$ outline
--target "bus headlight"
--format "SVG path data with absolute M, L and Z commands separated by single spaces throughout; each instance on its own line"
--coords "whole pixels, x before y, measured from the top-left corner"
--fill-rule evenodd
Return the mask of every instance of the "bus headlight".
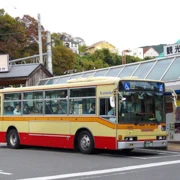
M 159 140 L 166 140 L 166 136 L 157 136 L 156 139 Z
M 124 141 L 137 141 L 137 137 L 126 137 L 125 136 Z

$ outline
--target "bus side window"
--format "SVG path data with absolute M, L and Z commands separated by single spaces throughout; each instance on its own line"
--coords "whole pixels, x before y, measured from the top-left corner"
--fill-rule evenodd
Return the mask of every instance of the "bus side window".
M 101 99 L 100 100 L 100 115 L 109 115 L 108 112 L 111 111 L 112 107 L 110 105 L 109 98 L 103 98 Z
M 12 115 L 13 114 L 13 110 L 14 110 L 9 104 L 8 106 L 4 108 L 4 112 L 6 112 L 3 114 L 8 115 Z
M 77 99 L 70 99 L 69 108 L 69 113 L 72 114 L 76 114 L 80 115 L 87 114 L 93 114 L 97 113 L 95 112 L 95 108 L 93 112 L 90 111 L 92 107 L 91 108 L 92 103 L 95 107 L 95 98 L 89 98 L 87 99 L 83 98 L 79 98 Z
M 116 122 L 115 111 L 115 107 L 111 107 L 110 104 L 110 98 L 104 98 L 100 99 L 100 112 L 99 112 L 101 117 L 107 120 L 112 123 L 115 123 Z
M 88 113 L 89 111 L 89 114 L 95 114 L 95 103 L 92 103 L 90 106 Z
M 45 114 L 53 114 L 53 110 L 50 104 L 46 104 L 45 107 Z

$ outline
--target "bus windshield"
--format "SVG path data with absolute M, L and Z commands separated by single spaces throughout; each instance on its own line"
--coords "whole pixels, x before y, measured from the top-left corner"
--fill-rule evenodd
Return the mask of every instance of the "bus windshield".
M 119 97 L 118 118 L 118 122 L 121 123 L 131 123 L 135 124 L 146 123 L 160 123 L 165 122 L 165 115 L 164 90 L 164 86 L 160 91 L 157 84 L 153 84 L 154 90 L 153 88 L 149 86 L 148 89 L 142 89 L 146 86 L 141 86 L 141 84 L 139 84 L 138 88 L 132 89 L 130 87 L 126 90 L 121 87 L 119 92 L 120 96 Z

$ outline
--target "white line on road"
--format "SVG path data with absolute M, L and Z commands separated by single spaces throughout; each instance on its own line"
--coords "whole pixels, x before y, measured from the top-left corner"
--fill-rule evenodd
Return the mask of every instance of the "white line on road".
M 167 157 L 176 157 L 180 156 L 180 154 L 176 155 L 166 155 L 156 156 L 152 156 L 145 158 L 147 157 L 142 157 L 132 156 L 129 158 L 138 159 L 144 160 L 151 159 L 157 159 Z
M 75 173 L 65 174 L 50 176 L 42 177 L 38 177 L 23 179 L 18 179 L 21 180 L 48 180 L 61 179 L 66 178 L 79 177 L 86 176 L 97 175 L 109 173 L 119 172 L 132 170 L 148 168 L 160 166 L 162 166 L 174 164 L 180 164 L 180 160 L 175 160 L 177 161 L 170 161 L 154 163 L 139 165 L 130 166 L 118 168 L 109 169 L 101 170 L 92 171 L 84 172 Z
M 0 170 L 0 174 L 7 175 L 12 175 L 12 173 L 2 172 L 2 170 Z
M 172 154 L 170 153 L 175 154 L 176 154 L 180 153 L 180 152 L 174 151 L 170 151 L 164 150 L 163 152 L 163 150 L 149 149 L 138 149 L 138 151 L 143 151 L 148 152 L 146 151 L 152 152 L 163 153 Z

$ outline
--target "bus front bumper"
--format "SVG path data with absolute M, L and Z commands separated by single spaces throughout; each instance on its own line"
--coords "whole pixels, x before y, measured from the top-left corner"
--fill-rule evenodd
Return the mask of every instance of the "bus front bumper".
M 146 148 L 161 147 L 167 147 L 168 141 L 166 140 L 157 140 L 153 141 L 134 141 L 122 142 L 118 142 L 118 149 L 127 149 L 142 148 Z

